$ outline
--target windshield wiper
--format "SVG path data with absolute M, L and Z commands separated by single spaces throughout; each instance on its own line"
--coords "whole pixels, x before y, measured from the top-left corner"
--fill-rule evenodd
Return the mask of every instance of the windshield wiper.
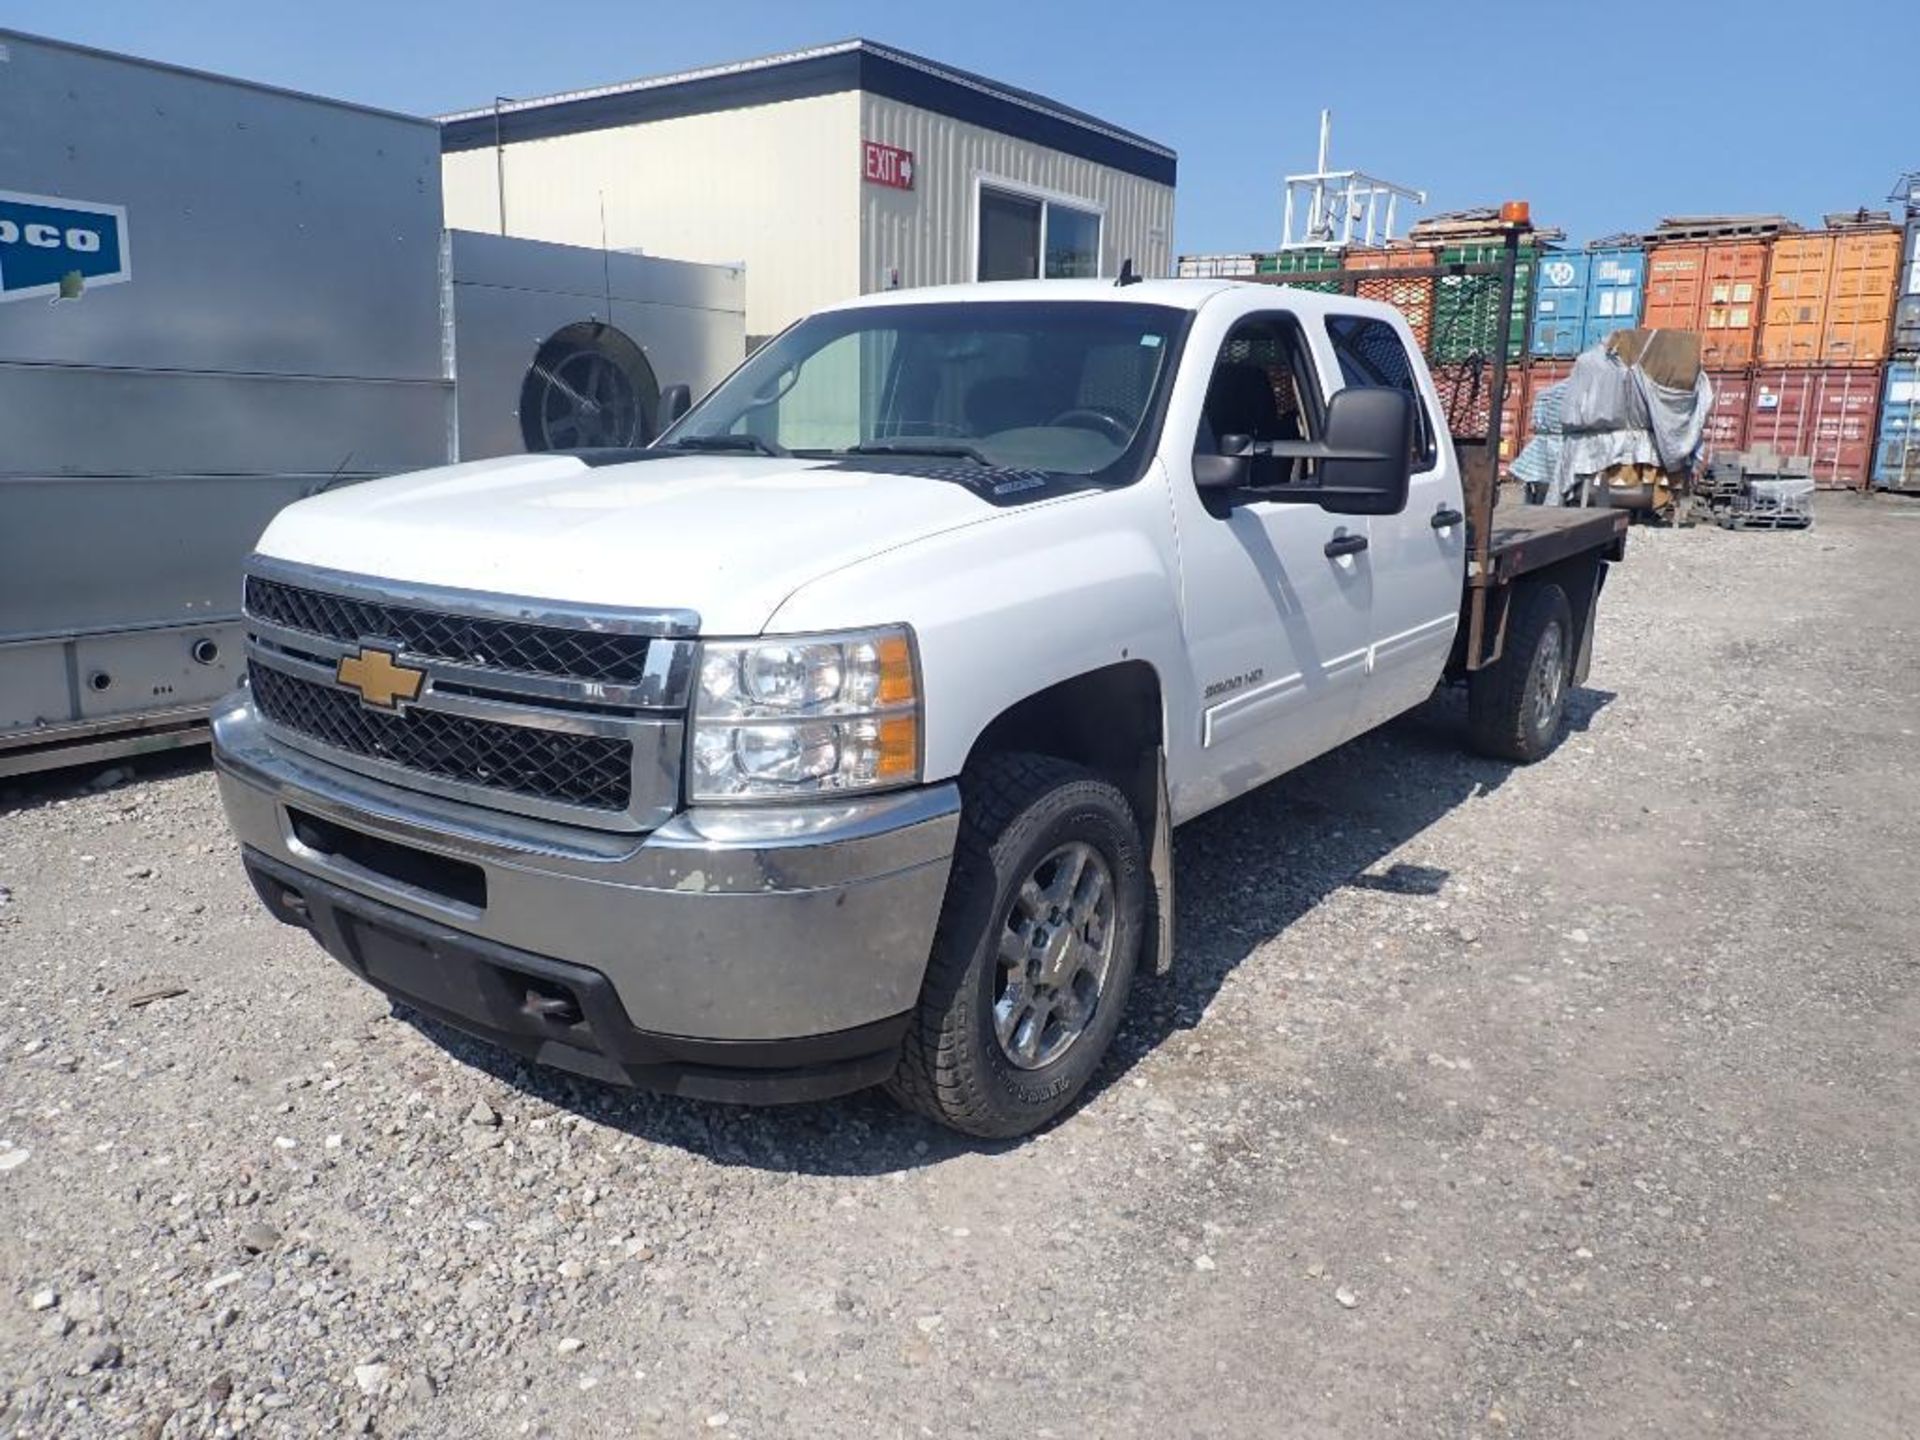
M 996 463 L 975 446 L 960 441 L 926 440 L 907 440 L 894 441 L 881 440 L 858 443 L 847 448 L 844 453 L 858 455 L 894 455 L 968 459 L 988 468 L 997 468 Z
M 691 435 L 678 437 L 665 448 L 702 451 L 756 453 L 772 457 L 787 457 L 790 453 L 787 449 L 752 433 L 721 433 L 706 435 Z

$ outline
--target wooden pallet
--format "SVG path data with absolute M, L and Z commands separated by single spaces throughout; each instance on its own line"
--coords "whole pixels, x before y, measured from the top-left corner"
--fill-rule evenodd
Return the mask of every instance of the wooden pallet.
M 1783 234 L 1797 232 L 1801 227 L 1784 217 L 1730 218 L 1723 220 L 1702 217 L 1665 223 L 1642 236 L 1649 246 L 1694 241 L 1722 241 L 1748 239 L 1771 239 Z

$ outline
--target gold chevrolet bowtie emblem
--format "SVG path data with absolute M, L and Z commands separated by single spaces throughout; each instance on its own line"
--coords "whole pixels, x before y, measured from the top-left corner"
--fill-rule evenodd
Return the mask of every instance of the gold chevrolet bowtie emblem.
M 365 704 L 384 710 L 398 710 L 400 701 L 412 701 L 418 697 L 425 675 L 424 671 L 398 665 L 391 652 L 364 644 L 358 653 L 341 657 L 337 664 L 336 681 L 342 686 L 357 691 Z

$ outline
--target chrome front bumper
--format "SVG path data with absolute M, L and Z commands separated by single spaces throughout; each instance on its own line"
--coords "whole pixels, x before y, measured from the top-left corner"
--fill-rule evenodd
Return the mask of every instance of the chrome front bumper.
M 382 914 L 417 918 L 420 932 L 473 937 L 496 949 L 583 967 L 605 978 L 631 1026 L 650 1035 L 728 1042 L 776 1042 L 854 1031 L 906 1015 L 917 1001 L 945 888 L 959 815 L 958 787 L 948 784 L 829 804 L 687 810 L 645 836 L 593 831 L 500 813 L 375 782 L 271 741 L 243 690 L 213 717 L 214 757 L 226 812 L 245 850 L 270 862 L 255 872 L 310 876 L 329 894 L 365 897 Z M 436 868 L 480 879 L 484 884 L 438 884 Z M 349 838 L 342 845 L 309 843 L 319 832 Z M 354 854 L 378 854 L 378 863 L 364 864 Z

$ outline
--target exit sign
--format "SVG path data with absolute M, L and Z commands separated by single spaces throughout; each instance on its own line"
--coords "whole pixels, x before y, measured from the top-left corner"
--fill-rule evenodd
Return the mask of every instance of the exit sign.
M 867 182 L 903 190 L 912 190 L 915 170 L 914 158 L 911 151 L 866 140 L 863 144 L 863 175 Z

